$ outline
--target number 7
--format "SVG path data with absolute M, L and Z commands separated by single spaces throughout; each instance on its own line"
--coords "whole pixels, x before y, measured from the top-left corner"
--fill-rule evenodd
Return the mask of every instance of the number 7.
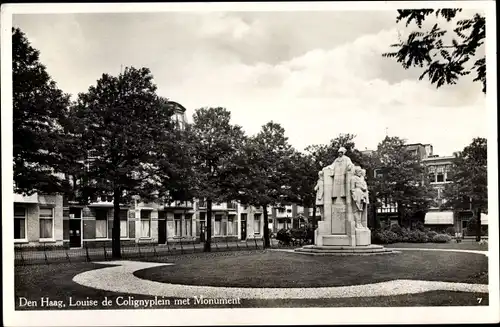
M 480 304 L 482 302 L 482 298 L 477 298 L 478 303 Z

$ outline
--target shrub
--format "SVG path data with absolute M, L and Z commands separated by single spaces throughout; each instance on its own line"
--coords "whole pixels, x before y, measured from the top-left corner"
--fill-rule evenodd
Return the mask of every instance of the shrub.
M 430 240 L 435 243 L 446 243 L 450 241 L 451 241 L 451 236 L 446 234 L 437 234 Z
M 425 224 L 420 221 L 418 221 L 415 225 L 415 229 L 419 231 L 423 231 L 422 232 L 426 231 L 426 229 L 424 225 Z
M 372 243 L 377 244 L 389 244 L 394 243 L 399 241 L 399 236 L 395 233 L 389 230 L 377 230 L 372 233 Z
M 417 243 L 425 243 L 429 241 L 429 239 L 427 235 L 424 231 L 418 230 L 412 230 L 409 232 L 408 239 L 409 237 L 408 242 Z
M 441 235 L 443 234 L 439 234 L 435 231 L 432 231 L 432 230 L 427 233 L 428 238 L 432 240 L 436 235 Z
M 286 245 L 288 245 L 291 243 L 292 239 L 292 237 L 290 231 L 285 229 L 281 229 L 277 232 L 276 237 L 276 238 L 279 242 L 280 241 Z
M 445 232 L 446 234 L 454 236 L 456 232 L 455 228 L 453 227 L 448 227 Z

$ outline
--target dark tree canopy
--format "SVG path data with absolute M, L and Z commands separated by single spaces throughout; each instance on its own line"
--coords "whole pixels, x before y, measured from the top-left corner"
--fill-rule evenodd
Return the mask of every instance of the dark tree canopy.
M 153 77 L 147 68 L 138 69 L 128 66 L 123 73 L 116 77 L 105 74 L 98 80 L 96 85 L 89 88 L 88 92 L 79 94 L 73 115 L 76 126 L 76 133 L 82 140 L 82 151 L 89 168 L 85 173 L 88 178 L 87 189 L 91 192 L 110 193 L 117 189 L 124 191 L 123 195 L 139 195 L 146 199 L 154 196 L 159 185 L 157 174 L 158 160 L 164 160 L 164 154 L 171 150 L 170 146 L 173 142 L 173 122 L 171 118 L 173 111 L 164 104 L 166 100 L 159 98 L 156 94 L 156 87 L 153 82 Z
M 67 116 L 69 103 L 69 97 L 60 90 L 47 72 L 45 67 L 39 60 L 39 51 L 33 48 L 23 32 L 17 28 L 12 28 L 13 98 L 13 149 L 14 191 L 18 193 L 30 194 L 36 192 L 49 193 L 65 191 L 64 179 L 56 174 L 61 172 L 62 161 L 71 154 L 65 152 L 62 143 L 64 132 L 62 125 Z
M 472 205 L 473 210 L 480 208 L 485 213 L 488 209 L 488 191 L 487 168 L 487 140 L 484 138 L 474 138 L 472 142 L 461 151 L 457 153 L 452 165 L 451 174 L 452 183 L 446 185 L 443 195 L 446 200 L 444 207 L 459 210 L 467 208 Z
M 376 161 L 381 165 L 377 171 L 381 175 L 380 178 L 374 178 L 371 187 L 372 195 L 381 201 L 387 201 L 388 204 L 397 204 L 399 221 L 400 225 L 407 223 L 416 213 L 426 211 L 432 202 L 431 192 L 425 171 L 425 167 L 421 161 L 405 147 L 405 141 L 397 137 L 386 137 L 378 146 L 376 154 L 377 157 Z
M 478 53 L 484 44 L 486 33 L 485 16 L 478 13 L 467 19 L 457 19 L 457 15 L 462 9 L 422 9 L 398 10 L 397 22 L 405 21 L 407 27 L 414 21 L 416 25 L 416 30 L 410 33 L 406 39 L 392 45 L 397 51 L 383 54 L 384 57 L 394 58 L 406 69 L 413 67 L 425 68 L 419 79 L 422 80 L 426 75 L 430 82 L 438 88 L 446 84 L 456 84 L 461 77 L 474 73 L 473 81 L 482 83 L 482 91 L 486 94 L 486 62 L 484 54 L 478 57 Z M 438 19 L 455 23 L 454 34 L 448 43 L 449 31 L 443 30 L 437 22 L 431 29 L 425 30 L 422 26 L 424 21 L 433 14 Z

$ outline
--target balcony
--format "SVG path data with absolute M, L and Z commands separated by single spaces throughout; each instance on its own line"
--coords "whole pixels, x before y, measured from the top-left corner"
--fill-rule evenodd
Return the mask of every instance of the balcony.
M 14 202 L 19 203 L 38 203 L 38 194 L 36 193 L 33 194 L 28 196 L 24 196 L 20 194 L 14 193 Z
M 165 208 L 193 208 L 193 202 L 191 201 L 184 201 L 176 200 L 165 204 Z
M 227 202 L 226 205 L 227 205 L 227 209 L 230 210 L 237 210 L 238 204 L 235 202 Z

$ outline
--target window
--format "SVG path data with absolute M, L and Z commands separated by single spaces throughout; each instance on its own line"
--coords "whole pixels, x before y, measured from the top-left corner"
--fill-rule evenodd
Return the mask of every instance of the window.
M 180 214 L 174 214 L 175 230 L 174 236 L 179 237 L 182 235 L 182 230 L 181 221 L 182 215 Z
M 452 180 L 451 173 L 449 172 L 447 172 L 445 178 L 447 182 L 451 182 Z
M 228 215 L 227 233 L 227 235 L 234 235 L 235 233 L 235 217 L 234 215 L 230 215 L 229 217 Z
M 429 181 L 432 183 L 436 181 L 435 176 L 435 174 L 434 173 L 430 173 L 429 176 Z
M 218 215 L 216 215 L 215 218 L 214 235 L 217 236 L 221 235 L 221 226 L 222 216 Z
M 444 174 L 442 173 L 438 173 L 437 176 L 437 182 L 444 182 Z
M 96 238 L 106 238 L 107 236 L 107 217 L 108 211 L 105 209 L 97 209 L 96 212 Z
M 467 220 L 462 220 L 462 228 L 465 229 L 467 228 L 468 222 Z
M 151 210 L 141 210 L 140 216 L 141 220 L 141 230 L 140 237 L 141 237 L 145 238 L 150 237 L 151 227 Z
M 128 216 L 128 210 L 120 210 L 120 237 L 123 238 L 127 238 L 128 236 L 128 220 L 127 222 Z
M 254 217 L 254 233 L 256 234 L 260 234 L 261 226 L 261 215 L 259 214 L 255 214 Z
M 40 208 L 39 211 L 39 221 L 40 235 L 40 239 L 53 239 L 53 208 Z
M 285 211 L 285 209 L 283 208 L 278 208 L 278 212 L 280 213 L 284 213 Z
M 17 240 L 22 240 L 26 239 L 26 208 L 21 206 L 14 206 L 14 239 Z
M 192 214 L 186 214 L 185 217 L 185 235 L 188 236 L 192 236 Z

